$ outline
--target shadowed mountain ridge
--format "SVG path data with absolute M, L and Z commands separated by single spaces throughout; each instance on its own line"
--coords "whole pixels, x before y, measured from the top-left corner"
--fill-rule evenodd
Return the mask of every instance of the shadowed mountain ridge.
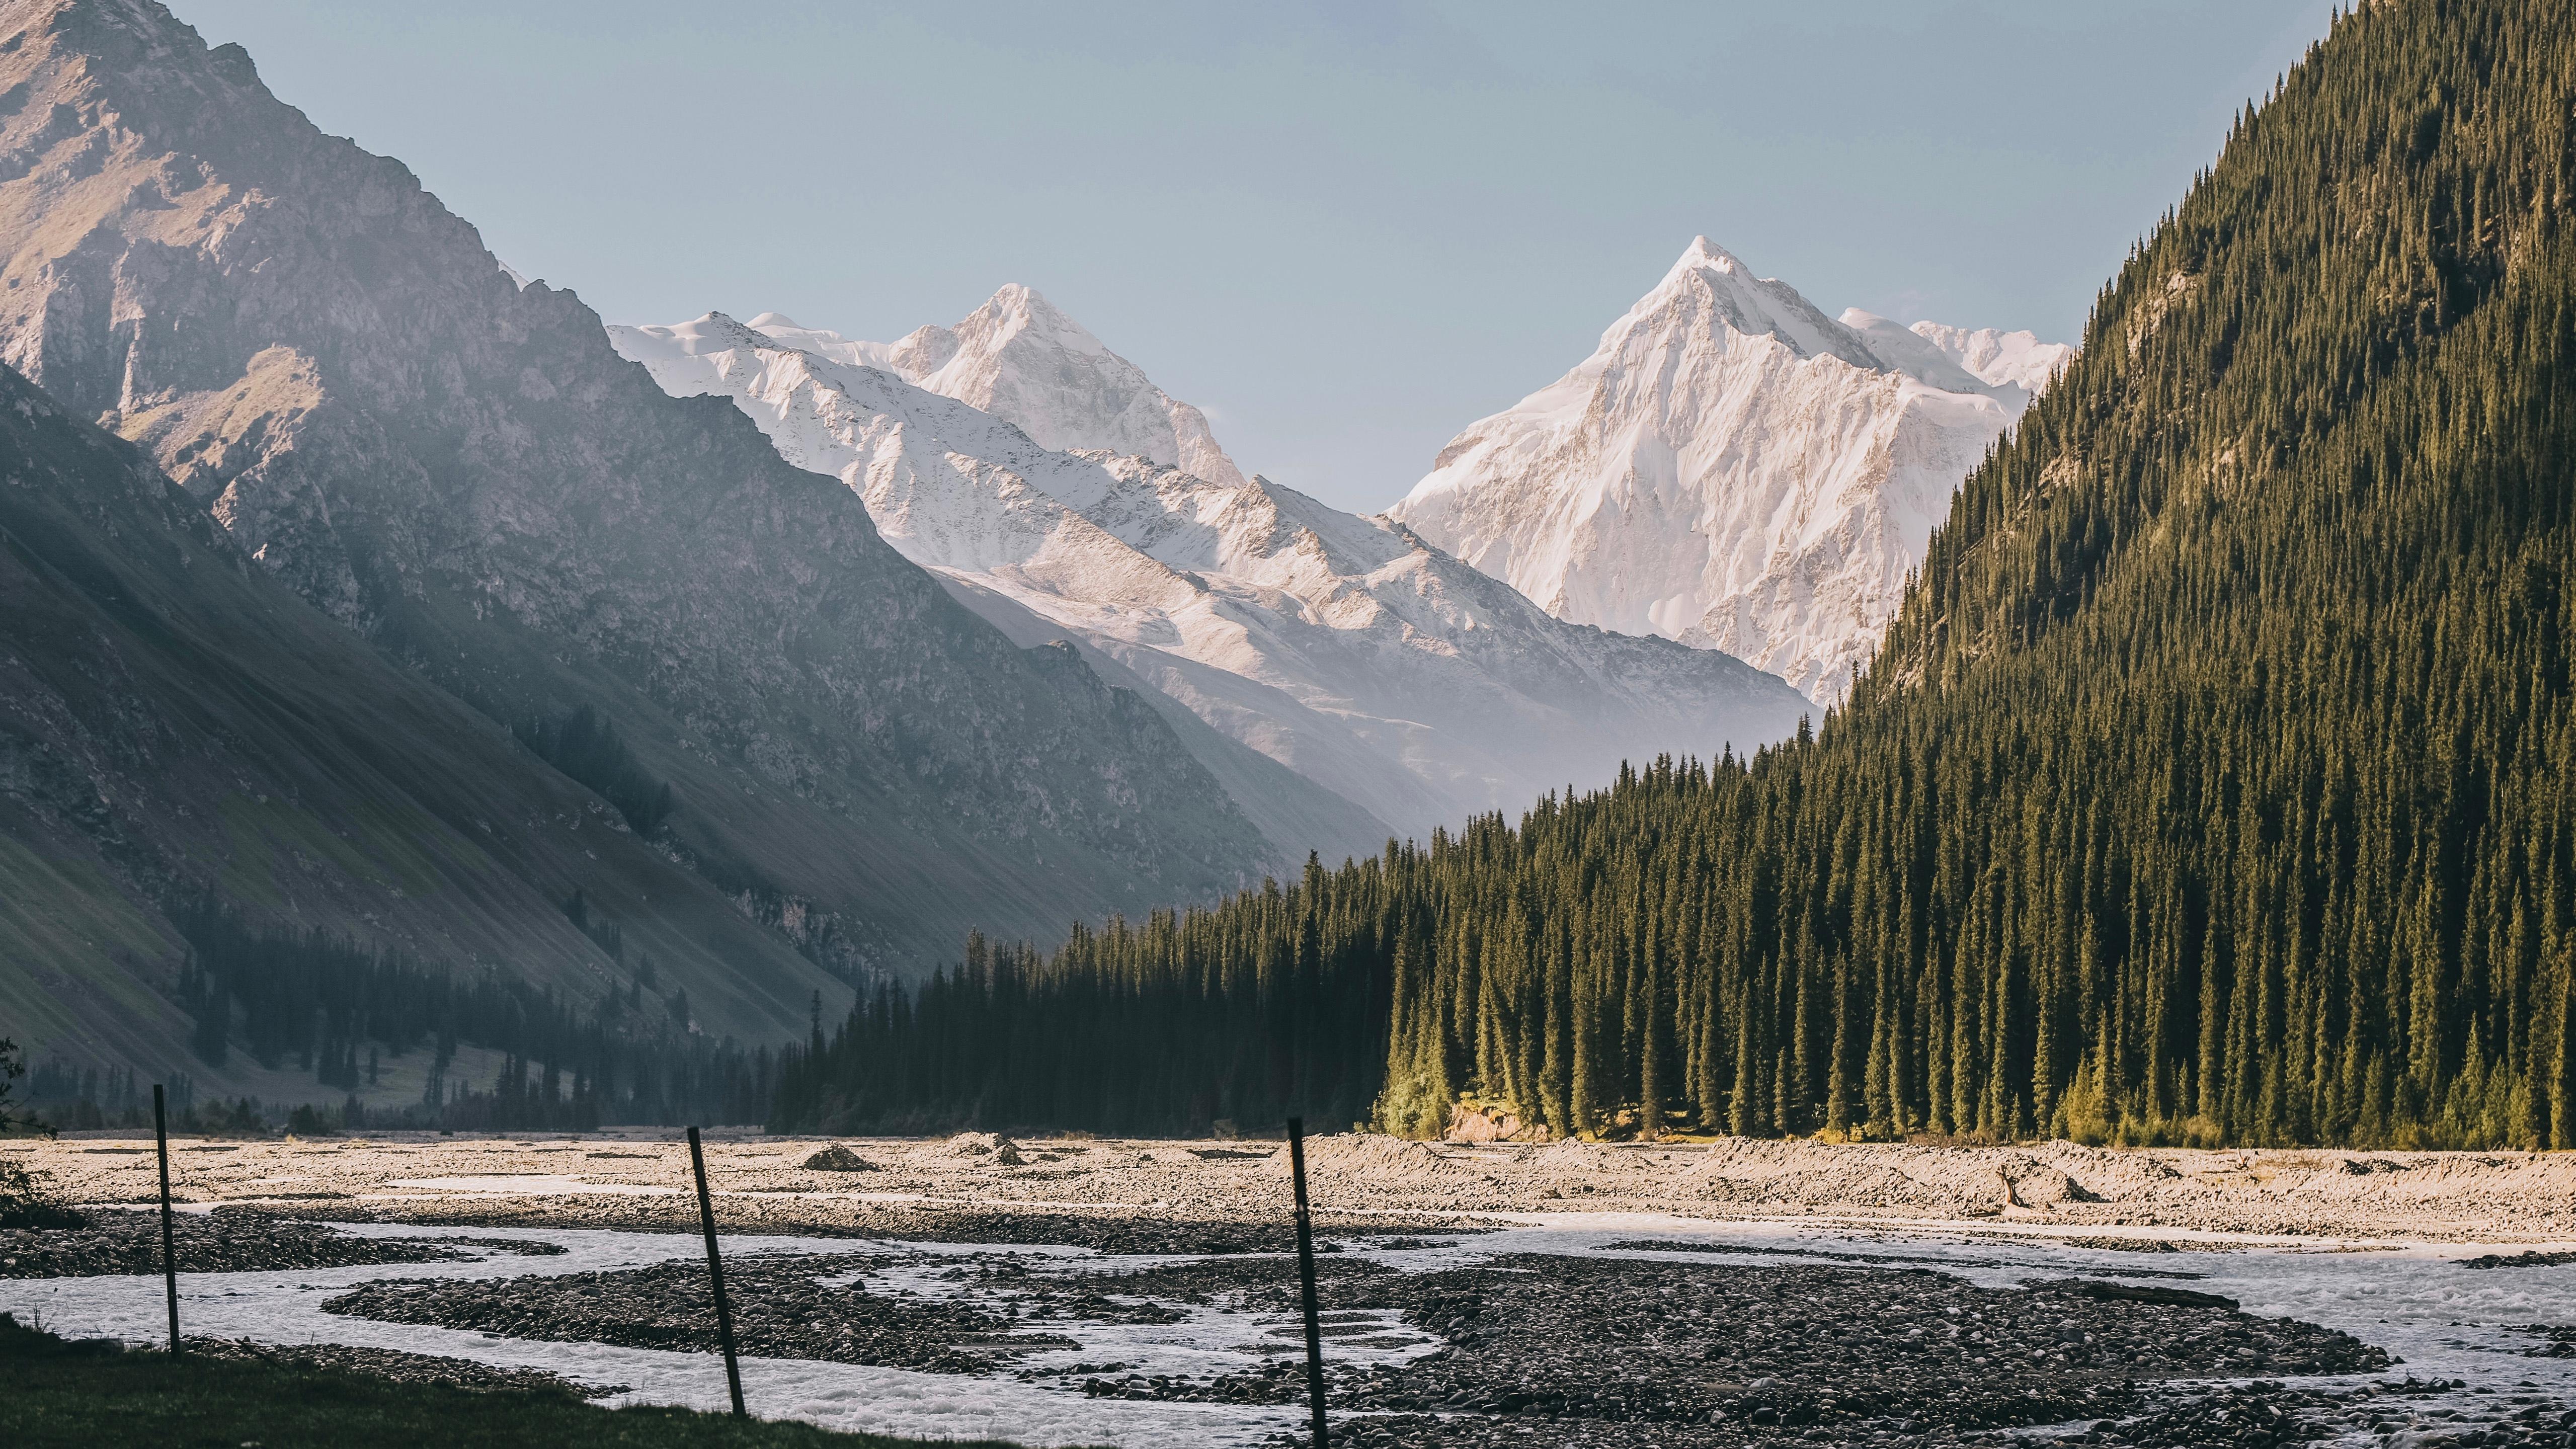
M 918 969 L 975 923 L 1043 934 L 1133 900 L 1202 897 L 1258 874 L 1274 853 L 1149 706 L 1102 683 L 1067 645 L 1020 649 L 885 545 L 846 488 L 783 463 L 751 424 L 720 401 L 670 399 L 608 347 L 596 316 L 571 293 L 515 280 L 404 166 L 327 135 L 267 91 L 239 46 L 213 47 L 149 0 L 18 0 L 0 7 L 0 353 L 75 413 L 139 444 L 277 581 L 497 724 L 546 727 L 588 707 L 673 794 L 661 846 L 754 918 L 837 972 Z

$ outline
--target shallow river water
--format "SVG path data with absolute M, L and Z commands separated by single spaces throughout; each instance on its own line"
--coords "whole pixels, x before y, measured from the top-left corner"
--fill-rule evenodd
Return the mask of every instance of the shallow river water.
M 1936 1269 L 1987 1287 L 2012 1287 L 2037 1278 L 2191 1275 L 2190 1289 L 2237 1298 L 2248 1313 L 2296 1318 L 2349 1332 L 2401 1362 L 2365 1380 L 2466 1379 L 2470 1389 L 2448 1397 L 2474 1417 L 2492 1408 L 2491 1391 L 2506 1390 L 2576 1407 L 2576 1359 L 2526 1356 L 2543 1342 L 2515 1326 L 2576 1324 L 2576 1265 L 2466 1269 L 2459 1259 L 2535 1248 L 2207 1236 L 2179 1252 L 2149 1254 L 2085 1247 L 1984 1226 L 1953 1232 L 1703 1220 L 1617 1213 L 1517 1216 L 1497 1232 L 1436 1235 L 1452 1246 L 1376 1252 L 1353 1240 L 1344 1250 L 1409 1272 L 1456 1267 L 1506 1253 L 1603 1255 L 1605 1245 L 1651 1237 L 1736 1249 L 1725 1254 L 1611 1252 L 1710 1267 L 1776 1262 Z M 743 1385 L 754 1414 L 844 1429 L 958 1438 L 995 1437 L 1032 1445 L 1105 1444 L 1151 1449 L 1260 1444 L 1303 1423 L 1297 1409 L 1086 1398 L 1072 1380 L 1031 1383 L 1020 1374 L 1111 1358 L 1141 1374 L 1204 1375 L 1232 1371 L 1298 1351 L 1292 1322 L 1222 1308 L 1192 1307 L 1182 1322 L 1158 1325 L 1027 1322 L 1025 1329 L 1065 1335 L 1081 1346 L 1028 1354 L 994 1375 L 960 1376 L 798 1360 L 746 1358 Z M 523 1238 L 561 1245 L 562 1256 L 501 1254 L 471 1261 L 182 1276 L 185 1332 L 279 1344 L 339 1343 L 548 1371 L 585 1384 L 627 1386 L 605 1402 L 725 1406 L 722 1365 L 713 1355 L 531 1340 L 323 1313 L 321 1302 L 356 1285 L 383 1279 L 509 1278 L 640 1267 L 701 1254 L 696 1236 L 577 1229 L 441 1228 L 358 1224 L 343 1229 L 361 1236 Z M 64 1334 L 156 1343 L 166 1330 L 161 1285 L 154 1276 L 0 1280 L 0 1308 Z M 893 1243 L 910 1261 L 870 1274 L 870 1288 L 932 1295 L 970 1290 L 942 1277 L 942 1259 L 1015 1254 L 1138 1268 L 1171 1259 L 1103 1257 L 1083 1249 Z M 1327 1346 L 1342 1363 L 1397 1359 L 1438 1349 L 1439 1340 L 1389 1321 L 1387 1331 Z M 845 1255 L 871 1246 L 864 1239 L 730 1236 L 728 1259 L 759 1254 Z

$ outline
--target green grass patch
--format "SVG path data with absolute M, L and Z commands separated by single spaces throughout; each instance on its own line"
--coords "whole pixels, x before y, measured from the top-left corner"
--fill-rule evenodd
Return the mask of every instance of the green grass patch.
M 998 1441 L 934 1441 L 832 1432 L 810 1426 L 659 1407 L 602 1408 L 559 1391 L 483 1390 L 396 1382 L 310 1366 L 145 1352 L 118 1352 L 0 1326 L 0 1438 L 15 1449 L 98 1449 L 102 1445 L 145 1444 L 182 1449 L 340 1449 L 352 1445 L 500 1449 L 504 1446 L 600 1446 L 604 1449 L 899 1449 L 936 1443 L 947 1449 L 1012 1449 Z

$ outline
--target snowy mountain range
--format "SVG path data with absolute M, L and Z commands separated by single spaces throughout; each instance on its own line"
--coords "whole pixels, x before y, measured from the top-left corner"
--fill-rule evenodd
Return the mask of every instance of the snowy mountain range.
M 1921 321 L 1908 328 L 1855 309 L 1831 319 L 1783 281 L 1755 278 L 1741 261 L 1699 237 L 1654 288 L 1604 333 L 1595 352 L 1558 381 L 1460 433 L 1390 516 L 1460 559 L 1508 582 L 1557 617 L 1631 634 L 1654 634 L 1743 657 L 1830 705 L 1874 653 L 1932 530 L 1964 477 L 2074 351 L 2023 332 L 1969 331 Z
M 1182 469 L 1214 484 L 1240 486 L 1246 478 L 1216 442 L 1201 411 L 1162 392 L 1136 365 L 1109 351 L 1091 334 L 1026 286 L 1011 284 L 952 328 L 925 325 L 894 344 L 855 342 L 830 332 L 803 329 L 777 313 L 763 313 L 748 324 L 780 345 L 815 353 L 835 362 L 880 368 L 933 392 L 1010 421 L 1041 446 L 1052 450 L 1100 449 Z
M 1420 836 L 1484 810 L 1519 810 L 1548 790 L 1604 783 L 1624 760 L 1752 747 L 1790 734 L 1809 702 L 1779 680 L 1721 652 L 1562 621 L 1388 517 L 1357 517 L 1237 468 L 1197 410 L 1172 398 L 1032 290 L 1012 285 L 953 328 L 922 328 L 894 344 L 860 342 L 765 313 L 746 324 L 713 312 L 678 326 L 610 327 L 611 341 L 673 395 L 729 397 L 797 466 L 838 476 L 862 497 L 885 540 L 1022 643 L 1071 637 L 1106 678 L 1140 689 L 1274 843 L 1293 851 L 1374 852 L 1390 833 Z

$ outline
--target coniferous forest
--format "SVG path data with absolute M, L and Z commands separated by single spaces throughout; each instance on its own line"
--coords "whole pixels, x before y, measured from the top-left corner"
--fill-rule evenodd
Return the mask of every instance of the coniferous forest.
M 2567 631 L 2576 501 L 2576 15 L 2546 0 L 2431 1 L 2352 13 L 2229 132 L 2220 156 L 2101 292 L 2078 358 L 1963 489 L 1873 667 L 1821 729 L 1746 757 L 1652 764 L 1592 793 L 1191 911 L 1079 933 L 1053 956 L 971 942 L 965 963 L 911 996 L 882 992 L 781 1071 L 779 1125 L 1051 1124 L 1145 1131 L 1270 1125 L 1285 1114 L 1436 1132 L 1460 1093 L 1506 1103 L 1548 1129 L 2193 1142 L 2576 1147 L 2576 814 L 2566 767 L 2576 746 Z
M 650 957 L 639 957 L 635 976 L 586 1010 L 493 970 L 460 974 L 314 932 L 299 936 L 254 930 L 211 897 L 172 911 L 191 946 L 179 993 L 196 1024 L 190 1045 L 199 1062 L 223 1067 L 237 1039 L 263 1068 L 288 1066 L 353 1095 L 386 1056 L 422 1053 L 429 1061 L 424 1098 L 377 1125 L 422 1125 L 455 1129 L 594 1128 L 603 1123 L 670 1121 L 689 1115 L 731 1122 L 756 1119 L 770 1097 L 774 1058 L 767 1048 L 746 1049 L 690 1030 L 686 991 L 647 994 L 655 979 Z M 30 1086 L 74 1122 L 122 1103 L 132 1116 L 132 1078 L 100 1098 L 95 1068 L 75 1085 L 67 1068 L 41 1063 Z M 460 1044 L 504 1052 L 504 1063 L 486 1091 L 448 1077 L 449 1064 Z

